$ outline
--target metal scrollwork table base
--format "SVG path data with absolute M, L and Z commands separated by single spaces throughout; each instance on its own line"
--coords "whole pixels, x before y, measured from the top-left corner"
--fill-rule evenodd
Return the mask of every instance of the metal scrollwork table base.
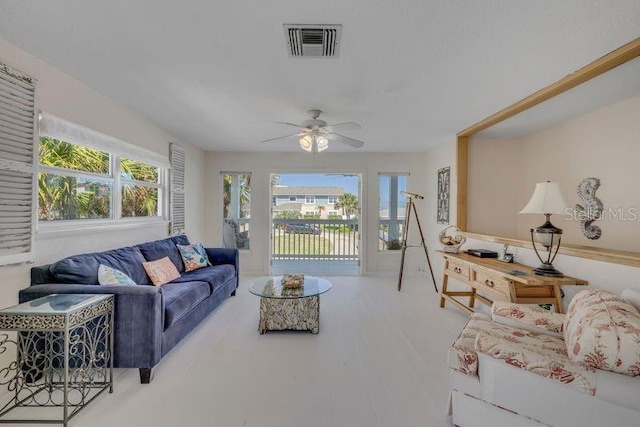
M 113 391 L 113 321 L 114 295 L 59 294 L 51 295 L 12 307 L 0 310 L 0 342 L 0 357 L 10 363 L 0 370 L 0 386 L 6 387 L 6 392 L 0 395 L 0 423 L 58 423 L 67 426 L 69 421 L 83 408 L 106 390 Z M 55 406 L 60 412 L 60 418 L 34 419 L 30 418 L 38 409 Z M 50 410 L 45 412 L 46 416 L 51 416 Z M 10 354 L 15 350 L 15 359 Z

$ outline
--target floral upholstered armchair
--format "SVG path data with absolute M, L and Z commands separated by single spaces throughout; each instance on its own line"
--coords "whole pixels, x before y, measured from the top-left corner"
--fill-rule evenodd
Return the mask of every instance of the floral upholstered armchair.
M 599 290 L 589 290 L 578 293 L 571 302 L 566 316 L 541 309 L 537 306 L 516 304 L 505 302 L 494 302 L 491 312 L 492 317 L 477 313 L 472 315 L 459 337 L 449 350 L 449 366 L 451 370 L 451 388 L 450 411 L 455 425 L 462 426 L 504 425 L 520 426 L 545 424 L 563 426 L 619 426 L 640 425 L 640 313 L 631 303 L 614 294 Z
M 249 249 L 249 241 L 248 232 L 240 232 L 238 224 L 234 219 L 230 218 L 225 218 L 223 228 L 223 243 L 226 248 Z

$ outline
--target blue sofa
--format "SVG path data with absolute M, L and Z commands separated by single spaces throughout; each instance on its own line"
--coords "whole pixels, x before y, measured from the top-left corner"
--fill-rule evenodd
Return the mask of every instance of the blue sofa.
M 186 236 L 176 236 L 165 239 L 102 252 L 77 255 L 66 258 L 52 264 L 31 268 L 31 286 L 20 291 L 19 298 L 21 303 L 51 294 L 115 294 L 114 366 L 124 368 L 140 368 L 140 383 L 150 383 L 153 373 L 152 368 L 180 341 L 229 296 L 233 296 L 238 286 L 239 258 L 238 249 L 218 248 L 205 248 L 212 266 L 185 273 L 185 267 L 176 244 L 187 245 L 189 241 Z M 177 279 L 160 287 L 152 284 L 143 267 L 142 262 L 156 260 L 168 256 L 182 276 Z M 98 268 L 101 263 L 124 272 L 136 282 L 138 286 L 114 285 L 99 285 L 97 277 Z

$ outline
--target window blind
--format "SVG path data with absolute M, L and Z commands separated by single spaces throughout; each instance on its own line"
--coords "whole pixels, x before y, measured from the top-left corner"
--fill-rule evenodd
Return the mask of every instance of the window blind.
M 35 171 L 34 167 L 35 151 L 35 80 L 0 63 L 0 265 L 19 263 L 33 260 L 33 249 L 35 217 Z
M 185 229 L 185 152 L 183 148 L 175 143 L 171 143 L 170 148 L 171 175 L 170 186 L 171 220 L 170 233 L 173 235 L 184 233 Z
M 166 155 L 160 154 L 110 136 L 81 125 L 68 121 L 46 112 L 40 113 L 40 134 L 71 143 L 84 146 L 140 161 L 162 168 L 169 168 L 169 162 Z

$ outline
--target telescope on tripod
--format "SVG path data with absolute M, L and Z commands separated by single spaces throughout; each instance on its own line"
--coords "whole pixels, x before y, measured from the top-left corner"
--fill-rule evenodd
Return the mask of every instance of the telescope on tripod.
M 438 290 L 429 256 L 427 247 L 418 214 L 413 199 L 424 200 L 424 196 L 418 194 L 405 191 L 401 191 L 401 194 L 407 198 L 407 203 L 405 211 L 405 223 L 403 229 L 401 247 L 402 252 L 401 255 L 401 264 L 399 274 L 398 287 L 398 291 L 401 290 L 405 258 L 406 250 L 408 246 L 407 244 L 411 215 L 413 210 L 416 220 L 422 244 L 418 245 L 423 247 L 435 291 L 438 292 Z

